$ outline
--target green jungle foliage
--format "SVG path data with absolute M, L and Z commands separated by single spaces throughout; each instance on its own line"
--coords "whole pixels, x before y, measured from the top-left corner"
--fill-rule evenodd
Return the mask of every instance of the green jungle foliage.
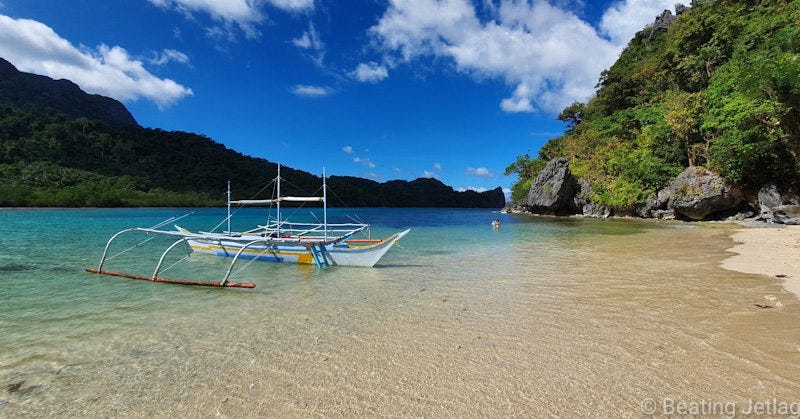
M 646 28 L 635 36 L 613 66 L 601 74 L 596 95 L 585 104 L 576 103 L 565 108 L 558 118 L 568 124 L 566 133 L 543 146 L 538 157 L 521 156 L 507 168 L 507 173 L 518 173 L 519 179 L 512 189 L 515 199 L 524 198 L 537 171 L 531 169 L 554 157 L 567 157 L 573 174 L 591 183 L 593 202 L 627 210 L 639 205 L 669 183 L 675 175 L 691 164 L 707 166 L 729 180 L 752 190 L 768 182 L 791 186 L 798 182 L 800 137 L 800 1 L 773 1 L 695 0 L 692 8 L 681 14 L 668 29 L 656 31 Z
M 204 206 L 223 205 L 227 180 L 231 181 L 236 199 L 272 197 L 274 185 L 269 184 L 277 175 L 277 164 L 243 155 L 201 135 L 142 128 L 137 125 L 115 126 L 85 118 L 76 118 L 41 108 L 32 109 L 0 104 L 0 206 Z M 329 205 L 335 206 L 501 207 L 505 202 L 501 188 L 483 193 L 458 192 L 434 179 L 422 179 L 381 183 L 361 178 L 331 176 L 329 180 Z M 321 195 L 321 178 L 305 172 L 282 166 L 282 195 Z

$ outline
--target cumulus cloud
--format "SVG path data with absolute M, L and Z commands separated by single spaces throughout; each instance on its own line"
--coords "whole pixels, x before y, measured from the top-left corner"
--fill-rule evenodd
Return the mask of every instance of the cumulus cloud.
M 482 7 L 491 16 L 481 18 L 471 0 L 390 0 L 389 6 L 370 33 L 386 53 L 403 62 L 409 62 L 421 56 L 433 56 L 450 60 L 459 71 L 477 78 L 499 78 L 514 88 L 510 96 L 501 101 L 500 107 L 507 112 L 531 112 L 539 109 L 556 113 L 571 102 L 585 100 L 592 95 L 601 71 L 612 64 L 630 37 L 664 9 L 671 7 L 672 0 L 622 0 L 605 11 L 599 30 L 570 11 L 543 0 L 524 1 L 502 0 L 498 4 L 484 1 Z
M 160 53 L 154 53 L 154 57 L 148 60 L 151 64 L 158 65 L 164 65 L 170 62 L 175 62 L 188 65 L 190 61 L 189 57 L 185 53 L 172 49 L 165 49 Z
M 342 146 L 342 151 L 346 153 L 347 154 L 353 154 L 354 152 L 354 150 L 352 146 L 344 146 L 343 148 Z
M 375 168 L 376 164 L 370 160 L 366 158 L 357 157 L 353 157 L 353 162 L 364 165 L 365 166 L 371 168 Z
M 442 168 L 441 164 L 438 162 L 434 162 L 434 164 L 433 165 L 436 170 L 441 170 Z
M 217 39 L 234 37 L 232 29 L 233 24 L 238 26 L 248 39 L 253 39 L 259 37 L 260 33 L 258 26 L 265 18 L 260 6 L 266 3 L 276 8 L 289 12 L 298 12 L 314 9 L 314 0 L 227 0 L 223 1 L 205 0 L 149 0 L 151 4 L 164 9 L 173 9 L 187 16 L 191 16 L 195 13 L 206 13 L 213 19 L 223 24 L 206 29 L 208 35 Z
M 495 174 L 485 167 L 480 167 L 474 168 L 469 166 L 466 170 L 467 173 L 475 176 L 487 178 L 495 177 Z
M 431 171 L 425 170 L 424 171 L 422 175 L 423 178 L 429 178 L 440 179 L 439 175 L 436 173 Z
M 370 62 L 368 63 L 361 63 L 350 73 L 353 78 L 361 82 L 377 83 L 387 78 L 388 76 L 388 72 L 387 68 L 375 62 Z
M 57 79 L 68 79 L 74 82 L 87 92 L 109 96 L 122 101 L 133 101 L 142 98 L 152 101 L 162 109 L 184 98 L 193 94 L 192 90 L 170 79 L 160 78 L 147 71 L 141 61 L 133 59 L 126 50 L 118 46 L 109 47 L 103 44 L 94 49 L 84 47 L 78 48 L 57 34 L 49 27 L 37 21 L 25 19 L 16 20 L 4 15 L 0 15 L 0 56 L 6 58 L 20 70 L 48 76 Z
M 292 93 L 298 96 L 305 97 L 314 98 L 330 96 L 333 92 L 332 88 L 322 86 L 304 85 L 297 85 L 292 88 Z

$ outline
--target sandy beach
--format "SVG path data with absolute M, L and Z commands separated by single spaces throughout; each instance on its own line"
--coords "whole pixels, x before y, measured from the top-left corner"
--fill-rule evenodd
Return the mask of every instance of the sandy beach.
M 800 298 L 800 226 L 770 226 L 762 228 L 747 228 L 738 230 L 731 236 L 734 240 L 740 243 L 728 250 L 737 254 L 721 262 L 721 267 L 738 272 L 765 275 L 783 280 L 783 288 Z

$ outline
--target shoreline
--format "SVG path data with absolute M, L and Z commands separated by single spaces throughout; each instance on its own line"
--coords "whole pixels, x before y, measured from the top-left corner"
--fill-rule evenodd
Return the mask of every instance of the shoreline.
M 721 262 L 720 267 L 729 270 L 744 273 L 764 275 L 772 278 L 781 280 L 783 289 L 793 294 L 796 298 L 800 299 L 800 252 L 800 226 L 776 225 L 765 225 L 734 230 L 730 237 L 738 243 L 727 250 L 735 254 Z

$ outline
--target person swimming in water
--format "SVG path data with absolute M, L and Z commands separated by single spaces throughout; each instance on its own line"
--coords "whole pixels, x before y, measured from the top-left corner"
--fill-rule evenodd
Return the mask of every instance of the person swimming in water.
M 491 224 L 494 229 L 499 229 L 501 224 L 501 223 L 499 219 L 494 219 Z

